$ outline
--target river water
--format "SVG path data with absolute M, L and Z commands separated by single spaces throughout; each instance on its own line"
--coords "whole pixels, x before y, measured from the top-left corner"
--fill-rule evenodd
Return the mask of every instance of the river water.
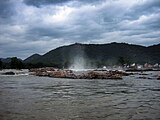
M 10 76 L 6 76 L 0 75 L 0 120 L 160 120 L 160 81 L 155 78 L 151 79 L 141 79 L 136 75 L 124 77 L 123 80 L 86 80 L 64 79 L 60 79 L 44 77 L 40 77 L 28 75 Z M 148 76 L 154 76 L 154 73 L 149 73 Z

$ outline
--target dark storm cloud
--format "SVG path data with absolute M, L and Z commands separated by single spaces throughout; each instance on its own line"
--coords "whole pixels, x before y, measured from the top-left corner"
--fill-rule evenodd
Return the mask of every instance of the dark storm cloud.
M 28 5 L 32 5 L 38 7 L 42 6 L 40 5 L 44 5 L 57 4 L 61 4 L 61 5 L 71 1 L 75 2 L 74 1 L 76 2 L 77 1 L 85 3 L 90 3 L 99 1 L 101 0 L 24 0 L 24 2 Z
M 41 5 L 55 4 L 59 4 L 62 3 L 60 4 L 67 2 L 71 0 L 24 0 L 24 2 L 28 5 L 33 5 L 39 7 Z
M 38 53 L 43 54 L 46 52 L 59 46 L 66 45 L 77 42 L 84 43 L 98 43 L 121 42 L 125 42 L 134 44 L 149 45 L 155 44 L 160 42 L 160 0 L 133 0 L 129 1 L 125 0 L 0 0 L 0 57 L 15 56 L 25 58 L 34 53 Z
M 3 18 L 7 18 L 14 14 L 14 12 L 12 10 L 12 4 L 10 0 L 1 0 L 0 3 L 0 17 Z
M 12 15 L 13 17 L 15 13 L 14 8 L 14 4 L 12 0 L 1 0 L 0 3 L 0 24 L 7 24 L 5 23 L 11 24 L 12 20 L 11 21 L 12 17 Z
M 127 12 L 125 16 L 126 16 L 131 19 L 138 19 L 138 17 L 140 17 L 142 15 L 148 15 L 154 13 L 159 13 L 160 11 L 159 6 L 160 8 L 160 1 L 158 0 L 148 0 L 147 2 L 143 2 L 143 0 L 138 0 L 141 1 L 141 2 L 132 8 L 131 9 L 131 10 Z

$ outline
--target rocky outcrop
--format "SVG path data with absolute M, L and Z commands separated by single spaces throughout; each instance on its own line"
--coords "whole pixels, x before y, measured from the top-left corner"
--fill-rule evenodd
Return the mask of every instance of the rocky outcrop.
M 98 72 L 92 71 L 88 73 L 87 73 L 85 77 L 87 79 L 122 79 L 122 74 L 117 74 L 117 73 L 112 71 L 111 73 L 111 71 L 107 72 Z
M 57 78 L 76 78 L 75 74 L 72 74 L 74 73 L 70 70 L 64 70 L 52 68 L 39 68 L 37 69 L 30 69 L 29 72 L 31 72 L 32 75 L 41 76 L 45 76 Z
M 116 70 L 117 71 L 100 71 L 92 70 L 79 73 L 71 70 L 67 70 L 66 68 L 66 70 L 51 68 L 39 68 L 37 69 L 30 69 L 30 71 L 32 75 L 41 76 L 46 76 L 56 78 L 64 78 L 79 79 L 122 79 L 122 76 L 127 76 L 131 74 L 129 73 L 128 73 Z

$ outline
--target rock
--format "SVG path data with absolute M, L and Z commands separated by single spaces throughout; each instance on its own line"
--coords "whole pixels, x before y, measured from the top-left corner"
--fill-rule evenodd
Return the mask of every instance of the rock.
M 30 72 L 32 72 L 32 75 L 41 76 L 45 76 L 57 78 L 63 78 L 78 79 L 122 79 L 122 76 L 126 76 L 131 74 L 129 73 L 128 73 L 121 71 L 95 71 L 96 70 L 91 71 L 76 73 L 71 70 L 53 69 L 55 68 L 39 68 L 35 69 L 30 69 Z
M 74 78 L 75 80 L 76 76 L 74 75 L 72 70 L 64 70 L 52 68 L 36 68 L 28 70 L 30 71 L 32 75 L 41 76 L 45 76 L 57 78 Z
M 137 78 L 141 79 L 151 79 L 153 78 L 142 76 Z
M 98 72 L 93 71 L 89 72 L 86 76 L 85 74 L 85 78 L 90 79 L 122 79 L 122 75 L 120 74 L 108 72 Z
M 133 73 L 128 73 L 123 71 L 119 71 L 118 70 L 114 71 L 109 71 L 112 72 L 114 74 L 119 74 L 123 76 L 126 76 L 133 75 Z
M 146 68 L 148 69 L 127 69 L 126 72 L 138 72 L 151 71 L 155 71 L 151 68 Z
M 159 80 L 160 80 L 160 76 L 156 79 Z
M 143 73 L 138 73 L 138 75 L 147 75 L 149 74 Z
M 56 71 L 53 71 L 49 73 L 50 78 L 51 77 L 60 78 L 65 78 L 66 76 L 64 71 L 60 70 Z
M 4 75 L 15 75 L 15 73 L 11 71 L 10 72 L 6 72 L 2 74 Z
M 108 79 L 122 79 L 122 75 L 118 74 L 114 74 L 116 75 L 112 75 L 111 77 L 108 77 Z
M 35 68 L 29 69 L 29 72 L 35 72 L 39 71 L 42 72 L 51 71 L 55 71 L 55 68 L 51 67 L 46 67 L 44 68 Z

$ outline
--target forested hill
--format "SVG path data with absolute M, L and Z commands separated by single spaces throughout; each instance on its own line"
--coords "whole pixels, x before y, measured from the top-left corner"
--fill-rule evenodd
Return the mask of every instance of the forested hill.
M 107 65 L 113 65 L 118 64 L 120 58 L 121 58 L 127 63 L 137 63 L 141 64 L 148 63 L 154 64 L 155 63 L 160 63 L 160 44 L 155 45 L 146 47 L 145 46 L 135 45 L 123 43 L 119 43 L 101 44 L 82 44 L 77 43 L 66 46 L 63 46 L 50 51 L 43 55 L 34 54 L 23 61 L 26 63 L 37 64 L 45 65 L 43 66 L 49 66 L 66 67 L 72 64 L 77 59 L 85 61 L 86 65 L 92 65 L 96 66 Z

